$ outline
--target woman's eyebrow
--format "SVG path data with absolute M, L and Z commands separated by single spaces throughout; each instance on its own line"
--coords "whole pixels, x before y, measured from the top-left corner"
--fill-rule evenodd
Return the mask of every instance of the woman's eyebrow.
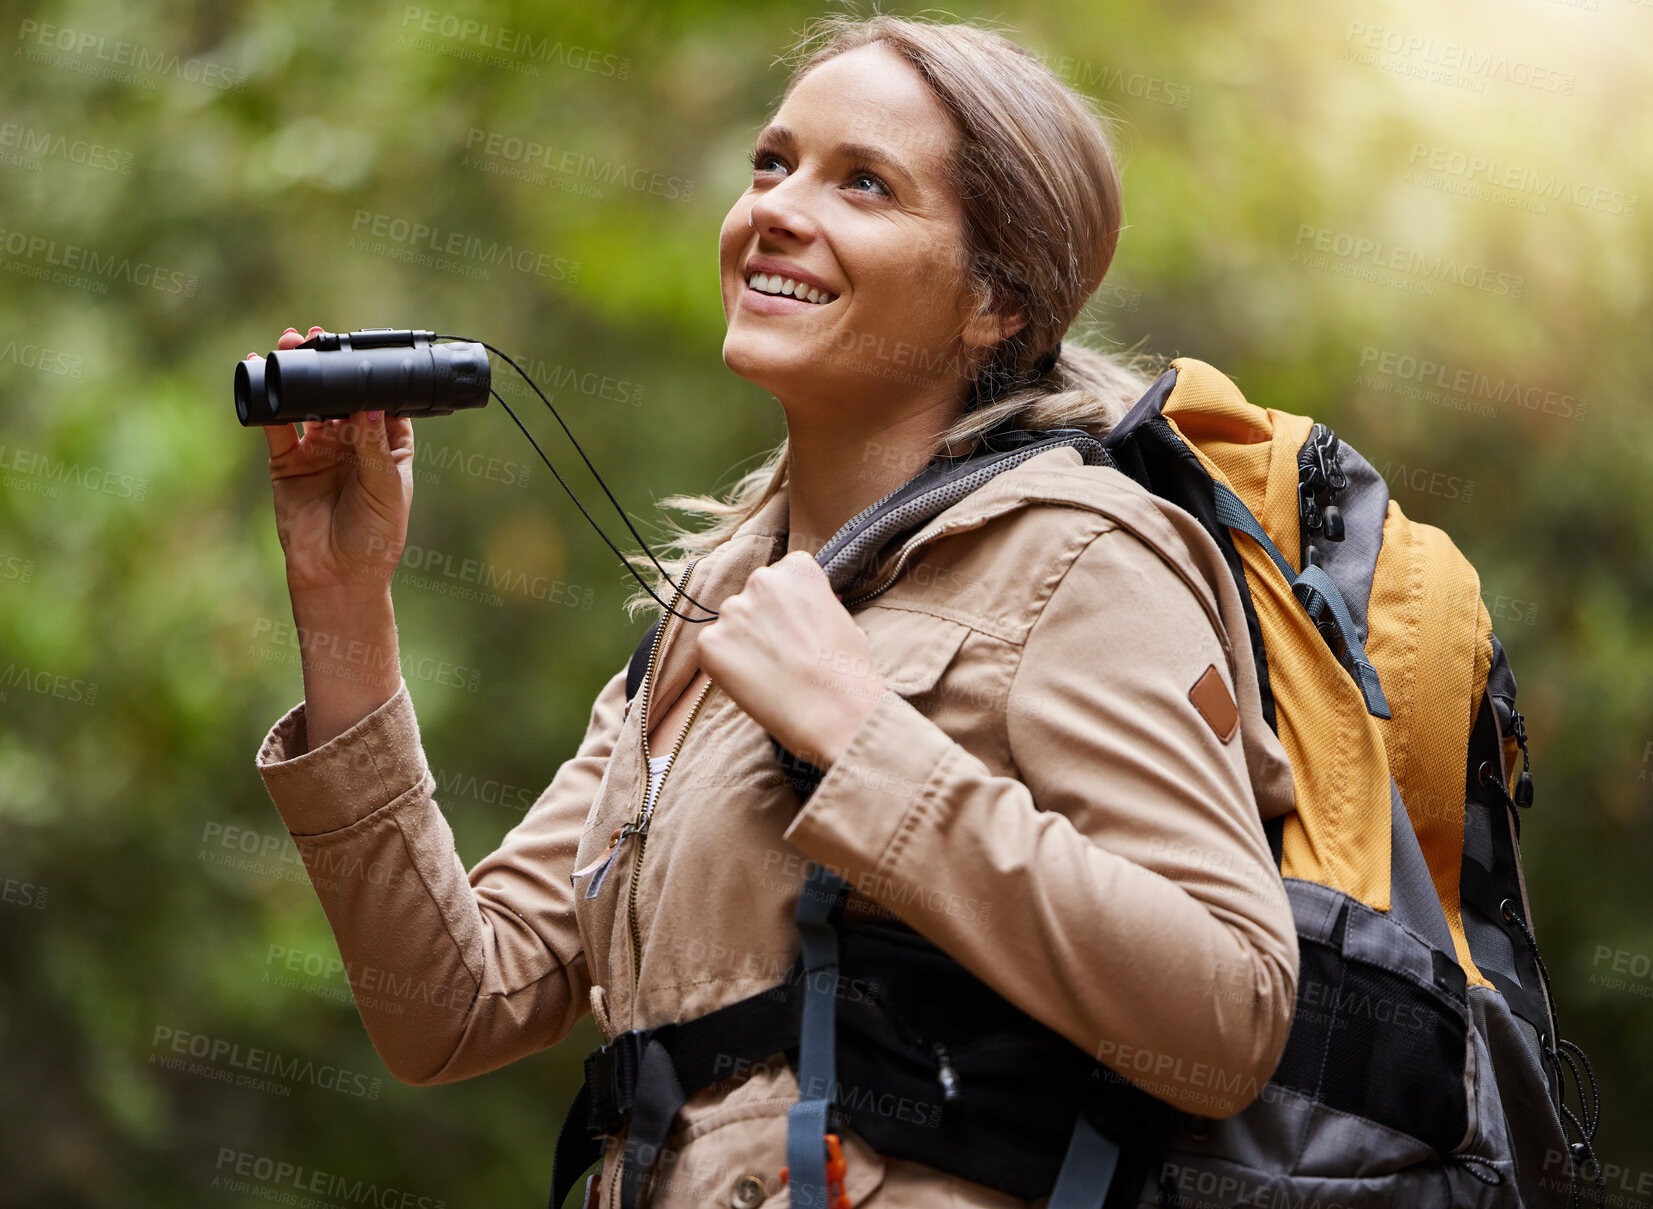
M 848 142 L 838 144 L 835 150 L 840 157 L 861 160 L 888 170 L 904 179 L 910 185 L 916 186 L 917 182 L 910 171 L 890 153 L 869 144 Z M 778 125 L 770 125 L 759 131 L 754 141 L 756 143 L 772 142 L 789 148 L 796 146 L 796 136 L 790 128 Z

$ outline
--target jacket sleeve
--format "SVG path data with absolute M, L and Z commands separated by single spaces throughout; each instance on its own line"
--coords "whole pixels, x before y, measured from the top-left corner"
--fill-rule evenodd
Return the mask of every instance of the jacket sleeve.
M 590 979 L 576 922 L 570 874 L 579 840 L 616 739 L 625 707 L 623 672 L 610 679 L 595 700 L 584 740 L 498 849 L 466 873 L 437 802 L 407 685 L 376 711 L 317 749 L 308 751 L 303 703 L 274 725 L 257 756 L 258 771 L 299 850 L 335 935 L 360 1012 L 374 1046 L 395 1078 L 410 1084 L 442 1083 L 476 1075 L 559 1042 L 589 1008 Z
M 1146 1091 L 1186 1112 L 1230 1116 L 1257 1096 L 1277 1065 L 1292 1019 L 1299 962 L 1293 916 L 1264 835 L 1239 736 L 1223 740 L 1190 699 L 1190 689 L 1213 664 L 1234 698 L 1235 660 L 1251 658 L 1244 628 L 1222 641 L 1219 616 L 1144 542 L 1125 529 L 1109 528 L 1088 541 L 1051 593 L 1028 635 L 1005 705 L 1010 748 L 1019 777 L 999 776 L 896 693 L 887 690 L 787 830 L 788 840 L 900 916 L 1004 996 Z

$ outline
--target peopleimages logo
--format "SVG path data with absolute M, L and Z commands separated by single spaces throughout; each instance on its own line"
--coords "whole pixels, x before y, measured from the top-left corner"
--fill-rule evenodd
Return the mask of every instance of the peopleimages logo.
M 1415 177 L 1423 169 L 1456 180 L 1479 183 L 1543 202 L 1562 200 L 1576 206 L 1615 216 L 1634 217 L 1639 213 L 1639 195 L 1624 192 L 1605 185 L 1576 180 L 1552 170 L 1543 171 L 1482 156 L 1423 143 L 1414 143 L 1408 162 L 1410 183 L 1428 183 Z
M 692 180 L 615 160 L 601 160 L 585 153 L 473 127 L 468 132 L 463 166 L 540 184 L 548 184 L 547 172 L 604 186 L 616 186 L 670 200 L 690 200 L 696 186 Z M 592 195 L 601 199 L 603 189 L 597 188 Z
M 401 42 L 423 49 L 436 49 L 491 66 L 511 66 L 530 69 L 524 74 L 537 75 L 541 63 L 623 80 L 629 76 L 631 59 L 496 25 L 412 5 L 403 7 Z M 432 39 L 441 38 L 454 45 L 443 48 Z
M 44 452 L 0 444 L 0 474 L 4 474 L 8 486 L 18 485 L 8 481 L 22 475 L 39 487 L 51 489 L 32 492 L 55 497 L 57 486 L 70 485 L 91 491 L 137 502 L 145 499 L 148 485 L 147 478 L 52 457 Z
M 95 705 L 99 690 L 98 684 L 54 672 L 39 670 L 13 662 L 0 669 L 0 701 L 8 700 L 12 689 L 19 688 L 41 696 L 49 696 L 75 704 Z
M 368 1181 L 228 1147 L 220 1147 L 211 1187 L 285 1204 L 313 1205 L 318 1203 L 306 1197 L 300 1201 L 287 1191 L 331 1197 L 336 1202 L 372 1206 L 376 1209 L 447 1209 L 444 1200 Z
M 153 1032 L 149 1062 L 162 1068 L 180 1070 L 219 1081 L 284 1096 L 290 1095 L 293 1081 L 355 1097 L 378 1100 L 382 1089 L 382 1078 L 295 1056 L 288 1055 L 226 1039 L 157 1024 Z
M 1576 84 L 1576 73 L 1558 70 L 1498 51 L 1383 26 L 1371 26 L 1359 21 L 1350 21 L 1346 31 L 1344 57 L 1401 74 L 1484 92 L 1486 81 L 1500 82 L 1571 97 Z
M 1398 275 L 1413 278 L 1419 286 L 1439 282 L 1517 299 L 1524 295 L 1525 277 L 1499 272 L 1454 257 L 1425 253 L 1376 238 L 1317 227 L 1311 224 L 1300 224 L 1294 243 L 1292 262 L 1313 268 L 1326 269 L 1345 275 L 1377 280 Z
M 453 231 L 417 221 L 358 208 L 352 223 L 352 248 L 364 236 L 402 246 L 419 254 L 427 252 L 442 256 L 468 260 L 491 267 L 505 267 L 551 280 L 577 283 L 581 267 L 579 262 L 501 241 Z M 361 250 L 378 250 L 363 241 Z
M 24 19 L 19 26 L 17 57 L 120 82 L 136 83 L 152 92 L 156 87 L 148 76 L 169 76 L 180 81 L 238 93 L 245 91 L 246 73 L 197 58 L 183 59 L 179 54 L 82 30 Z
M 0 123 L 0 165 L 18 163 L 26 167 L 37 168 L 40 160 L 54 158 L 85 167 L 131 175 L 135 156 L 131 152 L 114 149 L 85 138 L 71 139 L 64 135 L 39 130 L 13 122 Z
M 1592 400 L 1503 374 L 1492 374 L 1470 367 L 1394 350 L 1380 349 L 1369 345 L 1362 348 L 1356 385 L 1410 397 L 1415 396 L 1485 415 L 1496 415 L 1498 410 L 1493 404 L 1510 405 L 1528 411 L 1581 421 L 1587 417 Z
M 117 254 L 104 254 L 90 248 L 20 231 L 0 228 L 0 252 L 20 259 L 20 263 L 5 265 L 7 270 L 26 276 L 76 283 L 65 278 L 64 274 L 85 274 L 91 285 L 116 280 L 189 298 L 194 298 L 198 287 L 197 276 Z M 54 275 L 51 268 L 64 271 Z
M 84 358 L 37 344 L 23 343 L 8 339 L 0 348 L 0 365 L 9 364 L 50 374 L 78 379 L 82 377 L 86 362 Z

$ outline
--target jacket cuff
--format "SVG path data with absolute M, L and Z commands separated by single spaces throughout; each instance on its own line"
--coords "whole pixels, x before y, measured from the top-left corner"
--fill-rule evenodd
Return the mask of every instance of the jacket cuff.
M 894 870 L 907 839 L 922 823 L 935 798 L 931 785 L 942 762 L 955 746 L 953 739 L 892 689 L 886 691 L 782 835 L 808 858 L 825 865 L 855 887 Z
M 296 836 L 318 835 L 346 828 L 424 785 L 429 775 L 408 688 L 404 679 L 394 696 L 354 725 L 316 749 L 309 751 L 305 707 L 302 701 L 272 726 L 257 755 L 256 764 L 267 791 L 290 832 Z

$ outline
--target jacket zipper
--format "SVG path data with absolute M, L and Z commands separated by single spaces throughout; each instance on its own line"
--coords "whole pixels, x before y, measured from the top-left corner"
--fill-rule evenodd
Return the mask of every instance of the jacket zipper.
M 900 550 L 891 564 L 888 572 L 872 587 L 852 598 L 843 601 L 846 608 L 853 608 L 872 599 L 887 590 L 901 575 L 912 553 L 921 546 L 934 540 L 947 531 L 944 527 L 934 532 L 918 534 L 907 542 Z
M 663 770 L 651 805 L 648 793 L 648 772 L 650 753 L 648 738 L 650 702 L 657 658 L 662 647 L 667 625 L 662 624 L 652 645 L 640 692 L 640 732 L 644 769 L 637 816 L 625 829 L 637 836 L 637 849 L 633 864 L 629 890 L 627 911 L 633 961 L 633 1000 L 639 980 L 642 944 L 637 912 L 637 896 L 642 865 L 652 816 L 683 743 L 707 695 L 713 686 L 710 681 L 700 690 L 674 744 L 666 766 Z M 697 560 L 688 565 L 671 603 L 671 608 L 675 611 L 691 579 Z

